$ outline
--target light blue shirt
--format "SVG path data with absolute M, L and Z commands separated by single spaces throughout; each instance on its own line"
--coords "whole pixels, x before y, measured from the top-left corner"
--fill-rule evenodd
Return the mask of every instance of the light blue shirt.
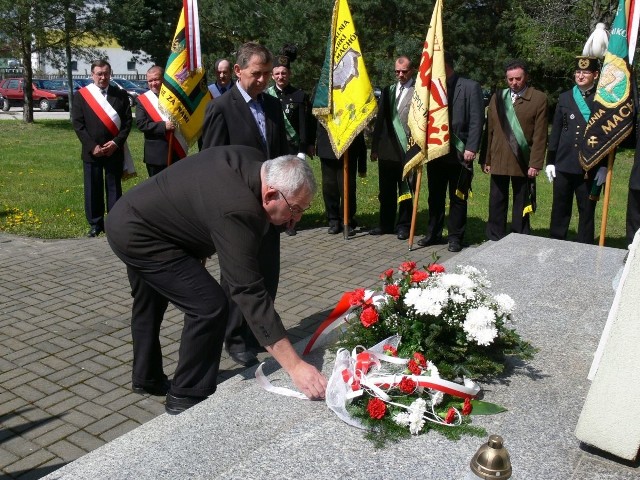
M 257 100 L 253 100 L 245 90 L 241 86 L 239 82 L 237 82 L 237 86 L 243 98 L 247 103 L 254 118 L 261 134 L 262 140 L 266 146 L 266 119 L 264 111 L 261 103 Z

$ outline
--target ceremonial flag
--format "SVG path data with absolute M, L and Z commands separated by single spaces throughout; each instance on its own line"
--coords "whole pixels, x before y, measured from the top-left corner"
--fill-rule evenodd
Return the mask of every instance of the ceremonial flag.
M 632 94 L 631 73 L 628 60 L 629 56 L 627 32 L 627 12 L 624 0 L 619 0 L 618 10 L 611 29 L 611 33 L 607 50 L 598 82 L 592 112 L 585 131 L 585 135 L 582 147 L 579 153 L 579 159 L 583 169 L 587 171 L 595 165 L 630 134 L 633 128 L 634 110 Z
M 437 0 L 434 9 L 424 45 L 408 118 L 408 123 L 411 134 L 410 143 L 403 172 L 403 178 L 415 167 L 447 154 L 449 150 L 449 131 L 448 108 L 442 27 L 442 0 Z
M 334 152 L 337 158 L 341 157 L 353 140 L 366 126 L 377 110 L 377 104 L 366 68 L 350 11 L 346 0 L 336 0 L 333 11 L 331 28 L 324 63 L 316 89 L 312 112 L 327 131 Z
M 159 107 L 163 113 L 175 123 L 188 144 L 192 145 L 200 136 L 206 107 L 211 97 L 206 83 L 205 72 L 202 66 L 200 43 L 199 22 L 197 0 L 183 0 L 183 6 L 176 30 L 159 94 Z

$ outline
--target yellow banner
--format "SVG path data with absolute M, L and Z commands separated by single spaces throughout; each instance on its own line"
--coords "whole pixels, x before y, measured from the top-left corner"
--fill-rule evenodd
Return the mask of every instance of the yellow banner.
M 167 62 L 163 80 L 159 95 L 159 107 L 164 114 L 177 124 L 180 132 L 190 146 L 200 137 L 205 113 L 206 107 L 211 98 L 206 82 L 204 68 L 199 68 L 192 70 L 187 70 L 187 62 L 192 44 L 186 41 L 185 22 L 185 12 L 183 7 L 172 44 L 171 53 Z M 198 24 L 192 26 L 196 33 L 200 32 Z
M 449 131 L 447 94 L 442 27 L 442 0 L 437 0 L 434 9 L 425 41 L 409 113 L 408 120 L 411 136 L 408 152 L 408 160 L 403 171 L 404 177 L 415 167 L 447 154 L 449 150 Z
M 324 64 L 314 102 L 313 113 L 327 130 L 335 155 L 339 158 L 347 149 L 357 134 L 361 132 L 377 111 L 377 104 L 365 65 L 352 17 L 346 0 L 336 0 L 334 6 L 331 31 Z

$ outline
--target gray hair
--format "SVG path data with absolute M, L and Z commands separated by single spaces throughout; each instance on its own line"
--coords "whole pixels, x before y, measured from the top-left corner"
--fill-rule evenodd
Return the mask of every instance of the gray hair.
M 272 63 L 273 57 L 270 51 L 264 46 L 254 42 L 247 42 L 238 49 L 236 59 L 236 64 L 238 64 L 241 70 L 247 68 L 252 56 L 257 56 L 262 64 Z
M 264 162 L 262 166 L 265 182 L 270 186 L 279 190 L 286 196 L 294 196 L 301 192 L 308 192 L 311 197 L 314 196 L 317 188 L 315 178 L 312 170 L 307 162 L 294 155 L 284 155 Z

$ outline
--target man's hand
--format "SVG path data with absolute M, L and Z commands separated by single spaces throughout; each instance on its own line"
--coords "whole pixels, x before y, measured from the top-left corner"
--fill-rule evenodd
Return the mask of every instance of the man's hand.
M 483 168 L 483 172 L 486 174 L 490 174 L 491 170 L 491 169 L 490 165 L 485 164 Z
M 370 157 L 371 161 L 374 162 L 378 160 L 378 156 L 377 152 L 371 152 Z
M 170 121 L 166 121 L 165 124 L 165 130 L 167 131 L 171 131 L 175 130 L 175 125 Z
M 92 151 L 91 154 L 95 157 L 100 157 L 104 156 L 104 154 L 102 146 L 98 145 L 96 145 Z
M 539 171 L 540 170 L 532 167 L 530 167 L 527 173 L 528 177 L 533 179 L 538 175 Z
M 309 398 L 315 400 L 324 398 L 327 384 L 327 381 L 323 374 L 314 367 L 300 358 L 287 338 L 284 338 L 271 345 L 265 347 L 269 353 L 273 356 L 289 375 L 297 388 Z
M 553 182 L 553 181 L 556 176 L 555 166 L 553 165 L 547 165 L 545 172 L 549 181 L 549 182 Z
M 102 146 L 102 151 L 105 157 L 106 156 L 111 156 L 118 148 L 117 144 L 112 140 L 110 141 L 109 141 L 103 145 Z
M 597 186 L 600 186 L 605 183 L 607 175 L 607 167 L 601 166 L 596 173 L 595 177 L 594 178 L 595 181 Z
M 468 163 L 473 161 L 475 159 L 476 155 L 476 153 L 468 150 L 465 150 L 463 154 L 463 157 L 464 161 Z

